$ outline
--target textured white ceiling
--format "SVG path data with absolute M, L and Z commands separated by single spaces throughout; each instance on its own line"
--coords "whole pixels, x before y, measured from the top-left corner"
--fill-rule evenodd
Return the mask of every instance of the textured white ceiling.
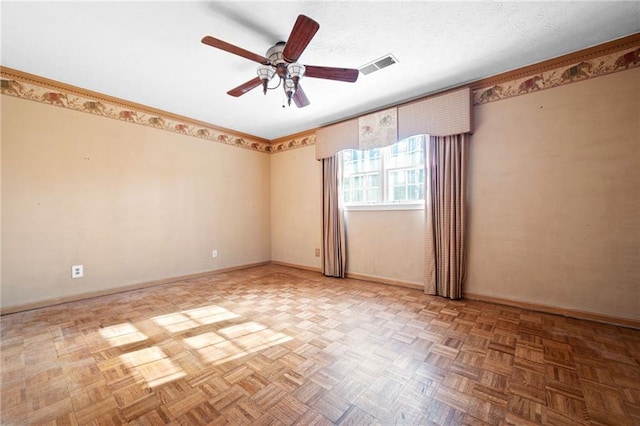
M 388 1 L 347 2 L 317 1 L 271 2 L 10 2 L 1 2 L 2 65 L 268 139 L 289 135 L 401 101 L 517 68 L 625 36 L 640 31 L 640 2 L 555 1 L 551 2 L 462 2 Z M 305 14 L 318 22 L 321 27 L 299 60 L 304 64 L 357 68 L 391 52 L 397 59 L 397 64 L 369 75 L 361 75 L 354 84 L 311 78 L 302 79 L 302 84 L 311 104 L 306 108 L 282 107 L 283 97 L 280 90 L 263 95 L 259 87 L 239 98 L 229 97 L 226 92 L 255 76 L 256 63 L 199 43 L 203 35 L 210 35 L 262 55 L 277 41 L 286 40 L 298 14 Z

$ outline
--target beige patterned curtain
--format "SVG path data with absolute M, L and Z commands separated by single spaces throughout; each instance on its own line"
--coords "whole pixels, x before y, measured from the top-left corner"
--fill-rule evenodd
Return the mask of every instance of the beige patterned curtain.
M 337 154 L 330 157 L 322 159 L 323 176 L 322 174 L 323 194 L 323 274 L 327 276 L 344 278 L 346 270 L 346 249 L 343 213 L 339 205 L 340 195 L 339 188 L 340 166 L 340 156 Z
M 425 193 L 427 197 L 425 209 L 425 293 L 456 299 L 462 297 L 462 286 L 465 270 L 465 235 L 467 180 L 467 166 L 468 134 L 447 136 L 431 136 L 426 151 L 428 166 Z

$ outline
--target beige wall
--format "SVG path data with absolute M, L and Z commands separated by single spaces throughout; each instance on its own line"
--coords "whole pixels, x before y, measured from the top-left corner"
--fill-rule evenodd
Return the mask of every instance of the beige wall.
M 475 107 L 476 131 L 471 140 L 470 171 L 468 274 L 464 288 L 465 292 L 640 320 L 640 69 L 636 69 Z
M 463 291 L 479 295 L 640 320 L 640 68 L 475 107 L 476 131 L 472 138 L 470 155 L 469 236 L 467 276 Z M 352 211 L 347 213 L 348 272 L 411 283 L 421 283 L 423 278 L 423 211 Z M 314 217 L 304 222 L 293 220 L 305 202 L 272 205 L 272 243 L 274 259 L 298 264 L 297 250 L 285 250 L 294 233 L 285 242 L 275 224 L 293 221 L 299 235 L 320 233 L 314 212 L 307 209 L 303 217 Z M 293 160 L 292 153 L 272 154 L 272 178 L 301 182 L 308 180 L 309 170 L 316 170 L 317 164 L 310 153 Z M 320 191 L 315 182 L 306 187 L 305 200 L 319 200 Z M 272 194 L 275 203 L 278 184 L 272 183 Z
M 424 285 L 424 210 L 384 210 L 382 211 L 350 211 L 346 212 L 347 250 L 347 272 L 385 280 L 398 281 L 408 284 Z
M 322 238 L 322 195 L 321 182 L 322 176 L 321 163 L 315 159 L 315 147 L 311 146 L 278 153 L 271 155 L 271 248 L 273 261 L 314 268 L 321 268 L 321 259 L 314 256 L 314 248 L 321 248 Z M 424 248 L 423 240 L 424 214 L 422 210 L 402 211 L 351 211 L 345 213 L 345 225 L 347 236 L 347 272 L 371 277 L 416 284 L 422 282 L 424 266 L 423 258 Z
M 2 306 L 6 307 L 108 289 L 165 278 L 270 260 L 270 155 L 29 101 L 2 96 Z M 84 264 L 84 278 L 70 279 L 73 264 Z M 211 251 L 218 248 L 219 257 L 213 260 Z
M 157 279 L 270 260 L 317 268 L 321 267 L 313 251 L 321 245 L 321 171 L 312 146 L 269 155 L 4 96 L 2 100 L 2 248 L 2 306 L 8 306 L 108 289 Z M 475 107 L 476 131 L 471 140 L 467 279 L 464 292 L 640 320 L 640 69 L 636 69 Z M 410 283 L 423 282 L 423 211 L 351 211 L 347 213 L 348 272 Z M 85 279 L 70 279 L 70 266 L 81 262 L 85 267 Z M 217 261 L 210 257 L 214 247 L 221 253 Z
M 322 236 L 321 163 L 315 160 L 315 146 L 309 146 L 279 153 L 271 156 L 271 248 L 272 260 L 313 268 L 321 268 L 321 259 L 315 256 L 315 248 L 321 248 Z

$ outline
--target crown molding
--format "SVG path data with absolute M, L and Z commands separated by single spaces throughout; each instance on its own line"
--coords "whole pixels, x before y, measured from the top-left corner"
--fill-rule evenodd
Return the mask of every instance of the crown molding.
M 626 37 L 521 68 L 476 81 L 468 85 L 472 88 L 474 106 L 505 99 L 582 81 L 630 69 L 640 67 L 640 32 Z
M 583 61 L 593 59 L 622 50 L 640 46 L 640 33 L 636 33 L 628 36 L 605 43 L 537 63 L 475 81 L 470 84 L 472 90 L 479 90 L 480 88 L 516 80 L 520 78 L 532 76 L 543 72 L 556 70 L 560 68 L 577 64 Z
M 208 140 L 219 143 L 266 153 L 275 153 L 314 145 L 317 128 L 271 140 L 261 138 L 107 95 L 52 80 L 0 65 L 1 90 L 2 94 L 105 117 Z M 476 106 L 548 89 L 634 68 L 640 67 L 640 32 L 613 41 L 514 70 L 391 105 L 387 105 L 365 115 L 396 106 L 400 106 L 419 101 L 465 87 L 471 87 L 473 105 Z
M 208 140 L 214 142 L 267 153 L 271 152 L 271 144 L 269 140 L 236 131 L 122 99 L 70 85 L 3 66 L 0 67 L 1 89 L 2 94 L 47 104 L 54 106 L 92 114 L 154 128 Z

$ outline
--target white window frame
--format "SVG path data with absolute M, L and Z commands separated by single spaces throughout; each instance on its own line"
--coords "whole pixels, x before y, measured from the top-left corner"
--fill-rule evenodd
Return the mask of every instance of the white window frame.
M 387 167 L 390 162 L 392 146 L 381 148 L 380 165 L 379 169 L 373 172 L 369 171 L 357 174 L 362 175 L 376 173 L 380 176 L 379 185 L 380 184 L 378 198 L 383 201 L 378 202 L 348 203 L 344 203 L 344 188 L 341 181 L 344 177 L 344 170 L 341 177 L 340 190 L 341 203 L 344 210 L 349 211 L 388 210 L 423 210 L 425 205 L 424 199 L 413 201 L 389 202 L 389 172 L 396 170 L 404 170 L 419 169 L 419 166 L 409 166 Z M 418 137 L 422 138 L 422 147 L 423 153 L 426 148 L 426 141 L 429 135 L 417 135 L 406 139 Z M 421 167 L 425 168 L 425 179 L 426 177 L 426 167 L 424 163 Z M 340 160 L 343 165 L 342 155 Z

